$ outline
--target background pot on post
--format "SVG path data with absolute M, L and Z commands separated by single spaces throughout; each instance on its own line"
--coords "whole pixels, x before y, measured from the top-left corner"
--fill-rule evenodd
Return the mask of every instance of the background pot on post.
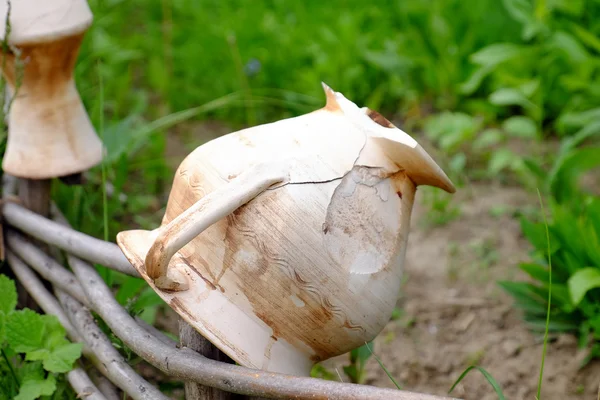
M 2 166 L 6 173 L 22 178 L 20 186 L 20 195 L 26 206 L 41 214 L 48 214 L 48 198 L 51 178 L 70 176 L 86 170 L 100 162 L 103 154 L 102 145 L 90 121 L 76 88 L 73 75 L 79 49 L 85 32 L 92 23 L 93 17 L 86 0 L 20 0 L 9 3 L 5 0 L 0 2 L 0 34 L 3 40 L 7 39 L 9 50 L 3 53 L 3 72 L 13 97 L 8 117 L 9 126 L 7 147 Z M 9 14 L 10 32 L 6 26 L 6 15 Z
M 414 140 L 377 113 L 357 105 L 325 86 L 327 103 L 324 108 L 305 115 L 247 129 L 218 138 L 199 147 L 184 160 L 176 174 L 162 226 L 154 231 L 122 231 L 116 239 L 128 259 L 160 296 L 193 327 L 240 364 L 255 368 L 307 376 L 314 363 L 346 352 L 374 338 L 389 321 L 398 293 L 416 185 L 433 185 L 452 193 L 455 188 L 440 168 Z

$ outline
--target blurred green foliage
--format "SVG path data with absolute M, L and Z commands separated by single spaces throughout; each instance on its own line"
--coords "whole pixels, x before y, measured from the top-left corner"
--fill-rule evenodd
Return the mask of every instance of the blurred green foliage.
M 515 300 L 517 306 L 523 311 L 525 320 L 534 332 L 543 332 L 546 326 L 546 313 L 548 305 L 550 262 L 552 267 L 551 290 L 552 294 L 550 322 L 548 328 L 550 332 L 571 332 L 579 334 L 581 347 L 588 347 L 588 355 L 583 363 L 600 356 L 600 195 L 597 179 L 595 185 L 582 185 L 582 178 L 593 168 L 600 165 L 600 147 L 585 147 L 565 150 L 558 156 L 550 174 L 543 178 L 550 194 L 549 245 L 547 240 L 545 223 L 538 220 L 522 217 L 521 222 L 523 233 L 534 248 L 531 261 L 520 265 L 521 270 L 530 276 L 530 281 L 516 282 L 505 281 L 499 283 Z
M 150 227 L 160 220 L 160 208 L 173 176 L 165 160 L 169 128 L 188 119 L 222 120 L 230 130 L 301 114 L 322 106 L 325 100 L 319 82 L 324 81 L 354 101 L 395 117 L 400 127 L 412 133 L 422 131 L 442 153 L 433 156 L 459 185 L 471 178 L 506 179 L 506 171 L 517 175 L 525 185 L 535 185 L 536 177 L 531 168 L 547 169 L 553 160 L 543 154 L 541 140 L 549 136 L 587 141 L 600 131 L 600 73 L 600 0 L 466 0 L 380 1 L 370 4 L 351 0 L 313 1 L 256 0 L 249 4 L 228 0 L 89 0 L 96 18 L 84 41 L 76 70 L 78 87 L 97 127 L 100 114 L 105 118 L 103 137 L 108 149 L 108 179 L 116 189 L 111 197 L 110 237 L 124 224 Z M 103 227 L 91 216 L 102 196 L 96 189 L 57 188 L 67 203 L 71 221 L 85 231 L 99 236 Z M 429 196 L 424 200 L 442 214 L 434 220 L 445 224 L 460 214 L 443 194 Z M 98 100 L 100 76 L 105 94 L 102 107 Z M 201 144 L 204 138 L 194 136 L 193 129 L 190 146 Z M 120 201 L 123 191 L 129 194 L 127 201 Z
M 358 102 L 389 113 L 401 111 L 408 117 L 419 116 L 420 109 L 460 111 L 484 116 L 486 123 L 520 115 L 504 128 L 531 138 L 543 128 L 565 133 L 553 124 L 565 113 L 590 109 L 599 103 L 600 91 L 598 69 L 600 65 L 600 3 L 596 0 L 468 0 L 381 1 L 371 4 L 347 0 L 290 2 L 282 0 L 254 1 L 251 6 L 235 1 L 203 0 L 90 0 L 96 19 L 86 39 L 78 67 L 79 84 L 89 104 L 96 100 L 96 75 L 94 64 L 101 58 L 107 93 L 106 111 L 118 118 L 124 118 L 150 105 L 161 105 L 161 110 L 174 111 L 201 104 L 236 91 L 259 96 L 274 96 L 283 101 L 278 107 L 258 101 L 248 103 L 222 111 L 216 116 L 235 122 L 262 122 L 295 114 L 321 103 L 322 94 L 319 82 L 324 81 Z

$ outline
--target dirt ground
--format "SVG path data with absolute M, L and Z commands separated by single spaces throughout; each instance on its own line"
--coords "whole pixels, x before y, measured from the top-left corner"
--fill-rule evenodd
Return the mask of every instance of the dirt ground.
M 404 317 L 390 323 L 375 341 L 375 352 L 389 371 L 405 389 L 419 392 L 444 395 L 468 365 L 477 364 L 486 369 L 500 384 L 507 399 L 535 399 L 542 349 L 542 338 L 533 335 L 525 328 L 512 304 L 511 298 L 496 285 L 497 281 L 521 276 L 517 266 L 519 262 L 527 260 L 529 245 L 522 237 L 518 221 L 511 216 L 511 209 L 536 206 L 537 198 L 525 194 L 522 190 L 485 184 L 456 193 L 454 203 L 460 205 L 462 215 L 446 225 L 424 228 L 422 222 L 427 211 L 417 197 L 405 266 L 406 281 L 398 304 Z M 542 398 L 547 400 L 578 399 L 597 399 L 600 381 L 600 362 L 591 363 L 584 369 L 578 368 L 584 353 L 578 350 L 575 337 L 562 334 L 549 345 L 545 365 Z M 493 389 L 479 372 L 473 370 L 451 394 L 465 399 L 497 399 Z M 366 383 L 382 387 L 395 387 L 374 359 L 369 359 Z M 348 357 L 342 356 L 326 364 L 331 368 L 345 364 Z M 494 216 L 489 211 L 497 207 L 509 207 L 504 215 Z
M 451 203 L 460 209 L 460 215 L 445 225 L 426 225 L 428 207 L 423 204 L 423 193 L 417 193 L 405 266 L 405 281 L 398 307 L 403 316 L 388 325 L 375 341 L 375 352 L 389 371 L 406 390 L 444 395 L 468 365 L 476 364 L 486 369 L 500 384 L 507 400 L 535 399 L 542 349 L 542 338 L 532 334 L 526 329 L 512 303 L 512 299 L 497 286 L 496 281 L 524 277 L 518 269 L 519 262 L 527 260 L 530 247 L 521 234 L 519 223 L 511 212 L 538 206 L 538 198 L 518 188 L 478 183 L 459 190 Z M 542 396 L 543 400 L 584 399 L 597 399 L 600 381 L 600 362 L 593 362 L 583 369 L 578 368 L 585 353 L 578 349 L 575 337 L 561 334 L 549 344 L 544 373 Z M 194 132 L 192 136 L 170 135 L 166 154 L 174 169 L 197 144 L 227 132 L 209 125 L 200 129 L 196 126 L 181 132 Z M 473 370 L 451 394 L 464 399 L 490 400 L 498 398 L 489 384 L 479 372 Z M 367 363 L 367 384 L 383 387 L 395 387 L 372 357 Z M 338 369 L 343 379 L 342 366 L 347 363 L 348 356 L 341 356 L 323 364 L 330 370 Z M 163 327 L 176 332 L 176 315 L 168 315 L 161 317 Z

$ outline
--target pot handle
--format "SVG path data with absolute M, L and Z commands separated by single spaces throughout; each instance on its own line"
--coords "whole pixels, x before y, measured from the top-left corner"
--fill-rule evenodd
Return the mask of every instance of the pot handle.
M 247 203 L 273 185 L 288 180 L 289 167 L 279 162 L 271 162 L 256 165 L 247 170 L 223 186 L 206 195 L 166 225 L 159 228 L 157 237 L 147 253 L 145 260 L 146 273 L 160 289 L 177 291 L 188 290 L 187 276 L 175 266 L 168 266 L 173 255 L 198 235 L 212 225 Z

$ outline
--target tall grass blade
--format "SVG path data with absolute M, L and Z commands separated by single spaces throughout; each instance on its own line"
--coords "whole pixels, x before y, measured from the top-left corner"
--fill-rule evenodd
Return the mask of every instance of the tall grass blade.
M 397 382 L 379 358 L 372 350 L 367 342 L 365 342 L 365 345 L 375 359 L 386 374 L 396 387 L 397 389 L 401 390 L 402 386 Z
M 496 381 L 485 369 L 479 366 L 470 366 L 464 371 L 452 386 L 447 394 L 450 394 L 455 388 L 466 376 L 471 370 L 475 369 L 479 371 L 486 379 L 491 386 L 492 386 L 495 391 L 497 395 L 499 400 L 506 400 L 506 399 L 499 384 Z
M 102 196 L 103 206 L 103 237 L 105 241 L 108 241 L 109 236 L 108 215 L 108 207 L 106 187 L 106 156 L 103 154 L 101 165 Z M 99 87 L 99 128 L 98 128 L 101 141 L 104 143 L 104 87 L 102 78 L 101 61 L 98 61 L 97 67 L 98 71 Z M 110 285 L 112 276 L 111 272 L 106 268 L 102 268 L 103 277 L 105 282 Z
M 106 187 L 106 171 L 105 156 L 102 157 L 101 166 L 102 194 L 103 198 L 103 216 L 104 240 L 108 241 L 109 232 L 108 229 L 108 209 Z M 99 110 L 100 108 L 99 117 L 99 133 L 102 143 L 104 140 L 104 89 L 101 70 L 101 61 L 98 61 L 97 68 L 98 66 L 99 92 Z
M 541 209 L 543 216 L 546 233 L 548 256 L 548 302 L 543 347 L 541 363 L 536 399 L 540 400 L 544 366 L 547 349 L 548 335 L 549 331 L 552 289 L 552 267 L 551 258 L 550 237 L 546 214 L 540 191 L 537 188 L 537 191 Z

